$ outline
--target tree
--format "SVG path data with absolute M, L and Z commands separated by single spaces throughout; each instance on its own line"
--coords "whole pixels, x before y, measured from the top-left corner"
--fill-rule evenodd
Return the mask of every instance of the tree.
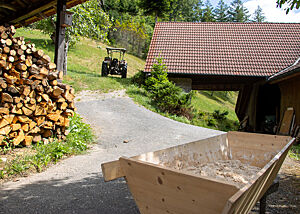
M 228 12 L 229 14 L 229 20 L 233 22 L 245 22 L 249 21 L 249 16 L 250 18 L 249 11 L 243 5 L 242 1 L 240 0 L 234 0 L 231 4 L 231 5 Z
M 196 22 L 200 21 L 203 14 L 203 8 L 202 10 L 203 4 L 204 3 L 200 0 L 196 0 L 196 2 L 193 7 L 192 12 L 193 10 L 193 15 L 189 18 L 192 19 L 188 21 Z
M 264 22 L 266 18 L 264 15 L 264 14 L 261 7 L 259 6 L 258 6 L 253 15 L 253 22 Z
M 215 18 L 217 22 L 228 22 L 229 20 L 228 10 L 229 8 L 227 4 L 222 0 L 220 0 L 216 8 L 213 12 L 214 12 Z
M 109 29 L 112 25 L 107 14 L 102 10 L 100 2 L 96 0 L 91 0 L 70 9 L 73 14 L 72 26 L 67 28 L 66 29 L 66 36 L 65 53 L 66 53 L 64 61 L 64 66 L 63 70 L 65 74 L 67 70 L 67 53 L 69 45 L 74 45 L 78 41 L 80 36 L 88 37 L 94 39 L 102 40 L 103 41 L 108 42 L 107 38 L 107 34 Z M 55 34 L 56 25 L 55 27 L 56 15 L 53 16 L 49 17 L 38 22 L 33 24 L 32 27 L 38 29 L 42 30 L 45 34 L 49 34 L 54 42 Z
M 300 0 L 277 0 L 277 7 L 278 7 L 282 8 L 283 5 L 288 4 L 288 6 L 284 9 L 286 10 L 286 14 L 288 14 L 290 10 L 293 10 L 294 8 L 299 9 L 300 7 Z
M 203 14 L 201 20 L 203 22 L 214 22 L 215 20 L 213 12 L 213 7 L 210 2 L 211 1 L 207 0 L 205 4 L 205 8 L 203 10 Z
M 170 0 L 170 6 L 169 21 L 182 21 L 191 22 L 200 21 L 202 16 L 202 7 L 203 5 L 201 0 Z
M 161 18 L 166 16 L 170 9 L 170 1 L 168 0 L 140 0 L 139 5 L 140 8 L 144 10 L 144 14 L 147 15 L 151 15 L 155 16 L 155 22 L 157 22 L 157 18 Z

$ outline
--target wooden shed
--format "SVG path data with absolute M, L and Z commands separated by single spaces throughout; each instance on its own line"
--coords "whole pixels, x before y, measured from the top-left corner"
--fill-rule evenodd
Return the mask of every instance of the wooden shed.
M 236 112 L 241 121 L 242 119 L 248 118 L 247 124 L 245 130 L 249 131 L 273 133 L 277 130 L 270 130 L 272 125 L 277 126 L 282 122 L 284 114 L 287 109 L 292 109 L 295 115 L 290 122 L 294 122 L 292 129 L 294 129 L 285 134 L 299 134 L 299 130 L 296 130 L 300 125 L 300 65 L 299 58 L 293 65 L 267 78 L 265 81 L 252 84 L 245 87 L 240 91 L 236 108 Z M 269 128 L 267 123 L 271 123 Z
M 296 23 L 194 23 L 165 22 L 156 24 L 146 62 L 145 72 L 151 72 L 151 68 L 157 57 L 161 57 L 168 68 L 168 77 L 186 90 L 231 90 L 239 92 L 236 108 L 236 113 L 240 121 L 247 119 L 246 131 L 263 132 L 272 132 L 266 129 L 266 121 L 273 122 L 273 126 L 279 124 L 287 107 L 293 107 L 296 114 L 296 124 L 300 125 L 299 79 L 300 35 L 300 24 Z

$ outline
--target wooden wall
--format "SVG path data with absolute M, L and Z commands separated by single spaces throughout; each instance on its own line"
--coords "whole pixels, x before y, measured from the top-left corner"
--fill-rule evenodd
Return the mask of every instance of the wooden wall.
M 300 125 L 300 76 L 287 80 L 283 81 L 284 82 L 279 83 L 279 85 L 281 92 L 281 107 L 280 111 L 281 117 L 282 119 L 283 114 L 287 107 L 293 107 L 295 111 L 296 115 L 296 124 L 299 125 Z

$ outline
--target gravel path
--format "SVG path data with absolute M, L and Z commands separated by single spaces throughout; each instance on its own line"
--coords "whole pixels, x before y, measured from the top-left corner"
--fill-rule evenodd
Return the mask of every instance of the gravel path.
M 0 187 L 0 213 L 73 213 L 130 214 L 139 213 L 132 197 L 123 178 L 112 182 L 104 183 L 101 172 L 101 163 L 118 159 L 121 156 L 131 156 L 197 140 L 220 134 L 221 132 L 180 123 L 161 116 L 135 104 L 132 100 L 124 95 L 124 90 L 103 95 L 103 94 L 87 92 L 83 92 L 77 96 L 77 103 L 78 113 L 82 115 L 86 122 L 90 123 L 96 132 L 98 138 L 97 143 L 88 154 L 69 158 L 48 169 L 47 171 L 24 178 L 20 178 L 17 182 L 7 182 Z M 122 143 L 125 139 L 129 143 Z

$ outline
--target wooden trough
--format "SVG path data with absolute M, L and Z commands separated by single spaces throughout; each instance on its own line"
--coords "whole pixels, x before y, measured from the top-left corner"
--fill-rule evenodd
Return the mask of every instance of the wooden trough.
M 102 164 L 102 170 L 105 181 L 110 181 L 117 178 L 125 177 L 130 190 L 141 213 L 161 214 L 160 213 L 184 214 L 203 213 L 207 214 L 226 213 L 236 213 L 241 214 L 249 212 L 270 186 L 275 178 L 289 150 L 295 139 L 287 136 L 268 135 L 238 132 L 229 132 L 214 137 L 153 152 L 150 152 L 129 158 L 122 156 L 119 160 Z M 201 163 L 206 163 L 218 161 L 219 160 L 239 160 L 243 163 L 247 163 L 260 168 L 260 170 L 249 183 L 240 188 L 228 182 L 175 169 L 171 167 L 165 167 L 180 162 L 184 165 L 191 166 Z

